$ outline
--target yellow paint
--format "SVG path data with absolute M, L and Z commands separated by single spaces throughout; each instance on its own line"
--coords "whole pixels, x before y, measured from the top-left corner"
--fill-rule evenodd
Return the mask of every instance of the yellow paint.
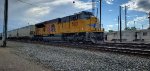
M 43 30 L 44 26 L 43 28 L 36 28 L 36 35 L 42 35 L 57 34 L 69 33 L 73 33 L 88 32 L 104 32 L 104 30 L 102 29 L 100 30 L 99 28 L 95 28 L 88 25 L 93 24 L 98 24 L 97 21 L 96 17 L 93 17 L 87 20 L 85 19 L 86 20 L 82 19 L 81 19 L 74 21 L 63 23 L 46 23 L 45 26 L 45 33 Z M 52 29 L 52 25 L 56 26 L 54 27 L 56 28 L 53 28 L 55 31 L 50 30 Z

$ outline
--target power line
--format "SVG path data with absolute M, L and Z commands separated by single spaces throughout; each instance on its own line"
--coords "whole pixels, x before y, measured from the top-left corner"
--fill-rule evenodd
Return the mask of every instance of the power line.
M 34 4 L 26 2 L 21 0 L 16 0 L 22 3 L 28 4 L 29 5 L 38 7 L 43 8 L 41 6 Z M 57 13 L 61 13 L 63 12 L 59 12 Z M 62 13 L 65 14 L 67 13 Z
M 20 0 L 16 0 L 18 1 L 29 5 L 35 6 L 39 6 L 31 3 L 30 3 Z
M 33 3 L 26 2 L 22 0 L 16 0 L 22 3 L 27 4 L 32 6 L 36 6 L 37 7 L 43 8 L 40 6 L 36 4 L 32 4 Z M 63 14 L 67 14 L 66 12 L 62 12 L 62 11 L 57 11 L 57 13 L 63 13 Z M 73 3 L 77 3 L 74 0 Z M 69 11 L 69 10 L 68 10 Z M 55 12 L 56 12 L 56 11 Z

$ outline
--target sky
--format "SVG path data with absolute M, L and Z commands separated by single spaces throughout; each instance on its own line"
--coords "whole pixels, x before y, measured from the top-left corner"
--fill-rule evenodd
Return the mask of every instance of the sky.
M 64 16 L 72 15 L 81 11 L 91 11 L 92 13 L 92 0 L 8 0 L 9 2 L 9 10 L 8 30 L 16 29 L 22 27 L 29 25 L 33 25 L 41 22 L 57 18 L 66 17 Z M 149 25 L 148 22 L 148 14 L 146 13 L 150 12 L 150 0 L 103 0 L 102 5 L 102 23 L 103 29 L 104 27 L 106 31 L 111 30 L 118 30 L 118 24 L 117 20 L 119 13 L 119 6 L 122 6 L 122 19 L 123 29 L 125 24 L 124 21 L 124 6 L 128 6 L 127 13 L 127 23 L 128 27 L 132 27 L 134 26 L 139 29 L 142 29 L 142 25 L 143 25 L 143 29 L 147 29 Z M 3 26 L 4 8 L 4 0 L 0 0 L 0 32 L 2 32 Z M 97 1 L 93 4 L 95 4 L 95 14 L 97 9 L 97 8 L 100 9 L 99 0 L 94 0 Z M 98 15 L 94 15 L 98 17 L 100 16 Z M 135 22 L 135 24 L 134 25 L 134 20 Z M 75 1 L 75 3 L 72 2 Z

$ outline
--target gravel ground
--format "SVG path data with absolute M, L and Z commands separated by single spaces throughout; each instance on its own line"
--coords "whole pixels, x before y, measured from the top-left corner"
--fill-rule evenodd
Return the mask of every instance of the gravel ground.
M 0 71 L 52 71 L 50 68 L 48 69 L 44 67 L 41 66 L 43 65 L 38 65 L 35 63 L 27 60 L 16 55 L 12 53 L 13 50 L 14 49 L 9 47 L 5 48 L 0 47 Z M 0 44 L 1 46 L 1 42 L 0 40 Z
M 49 67 L 56 71 L 150 71 L 150 57 L 145 57 L 130 55 L 124 54 L 120 54 L 108 52 L 106 52 L 92 51 L 80 49 L 68 48 L 57 47 L 44 45 L 36 44 L 19 43 L 11 42 L 13 45 L 18 44 L 23 45 L 22 47 L 15 49 L 17 50 L 16 52 L 17 54 L 22 56 L 29 57 L 36 62 L 41 64 L 45 67 Z

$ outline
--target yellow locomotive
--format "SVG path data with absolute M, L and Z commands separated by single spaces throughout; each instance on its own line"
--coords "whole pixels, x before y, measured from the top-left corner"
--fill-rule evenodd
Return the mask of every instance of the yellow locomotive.
M 35 37 L 40 38 L 42 37 L 43 40 L 56 40 L 73 41 L 83 41 L 83 42 L 87 41 L 95 43 L 99 43 L 98 42 L 103 40 L 103 36 L 104 30 L 99 28 L 98 20 L 91 12 L 83 11 L 82 12 L 74 14 L 74 15 L 67 16 L 62 18 L 59 18 L 48 21 L 43 22 L 35 25 Z

